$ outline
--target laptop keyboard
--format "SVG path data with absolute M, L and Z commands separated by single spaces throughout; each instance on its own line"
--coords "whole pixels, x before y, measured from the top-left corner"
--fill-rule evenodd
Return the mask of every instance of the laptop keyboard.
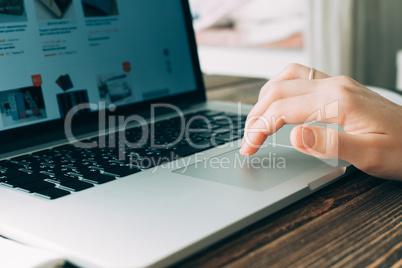
M 94 148 L 84 148 L 71 144 L 63 145 L 6 160 L 0 161 L 0 185 L 47 199 L 55 199 L 143 171 L 150 168 L 215 147 L 242 137 L 246 117 L 232 114 L 208 110 L 185 115 L 185 125 L 188 127 L 184 128 L 182 118 L 177 117 L 154 123 L 147 127 L 152 130 L 144 140 L 143 128 L 139 127 L 127 129 L 123 133 L 119 132 L 82 141 L 87 144 L 96 141 L 101 145 Z M 122 133 L 125 137 L 125 141 L 118 141 Z M 183 134 L 184 129 L 189 130 Z

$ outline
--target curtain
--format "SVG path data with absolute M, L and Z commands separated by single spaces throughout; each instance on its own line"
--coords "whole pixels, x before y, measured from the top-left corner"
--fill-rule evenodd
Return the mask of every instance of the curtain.
M 395 88 L 397 76 L 396 57 L 398 50 L 402 49 L 402 0 L 309 0 L 309 29 L 307 33 L 307 45 L 311 66 L 323 71 L 333 76 L 340 75 L 347 75 L 352 77 L 363 84 L 388 88 Z
M 399 50 L 397 58 L 397 89 L 401 91 L 402 91 L 402 50 Z
M 352 66 L 353 66 L 352 76 L 360 82 L 365 84 L 389 88 L 395 88 L 397 75 L 397 51 L 402 48 L 402 0 L 355 0 L 354 6 L 353 18 L 356 29 L 354 29 Z
M 352 18 L 353 0 L 309 0 L 308 28 L 306 35 L 306 44 L 311 66 L 332 76 L 343 75 L 352 75 L 352 60 L 351 56 L 352 52 Z

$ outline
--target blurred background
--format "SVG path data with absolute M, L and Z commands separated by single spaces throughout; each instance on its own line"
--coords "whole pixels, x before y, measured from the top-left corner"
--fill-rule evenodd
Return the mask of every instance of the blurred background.
M 254 0 L 190 0 L 202 68 L 205 73 L 270 78 L 289 64 L 295 62 L 314 67 L 332 76 L 347 75 L 366 85 L 402 89 L 402 0 Z

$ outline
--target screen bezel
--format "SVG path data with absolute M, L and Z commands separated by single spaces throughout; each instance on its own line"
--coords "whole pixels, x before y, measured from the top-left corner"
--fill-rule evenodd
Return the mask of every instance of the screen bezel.
M 191 55 L 193 69 L 196 85 L 196 89 L 189 89 L 189 92 L 137 103 L 135 103 L 119 107 L 112 113 L 118 115 L 123 115 L 146 114 L 150 109 L 152 104 L 159 103 L 167 103 L 175 105 L 179 107 L 184 104 L 189 105 L 206 101 L 206 95 L 204 83 L 199 61 L 195 35 L 192 23 L 192 17 L 188 0 L 180 0 L 185 23 L 189 47 Z M 5 153 L 53 141 L 66 138 L 64 132 L 64 119 L 58 119 L 32 125 L 6 130 L 0 132 L 0 153 Z M 88 114 L 78 115 L 74 116 L 74 131 L 77 131 L 78 133 L 92 131 L 92 125 L 94 131 L 98 126 L 99 111 L 94 111 Z

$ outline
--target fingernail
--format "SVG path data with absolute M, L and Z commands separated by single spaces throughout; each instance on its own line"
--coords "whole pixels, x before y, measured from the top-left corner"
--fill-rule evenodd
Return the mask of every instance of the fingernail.
M 302 137 L 303 145 L 301 146 L 308 148 L 313 148 L 315 144 L 315 135 L 313 131 L 309 129 L 305 128 L 303 128 L 302 133 Z

